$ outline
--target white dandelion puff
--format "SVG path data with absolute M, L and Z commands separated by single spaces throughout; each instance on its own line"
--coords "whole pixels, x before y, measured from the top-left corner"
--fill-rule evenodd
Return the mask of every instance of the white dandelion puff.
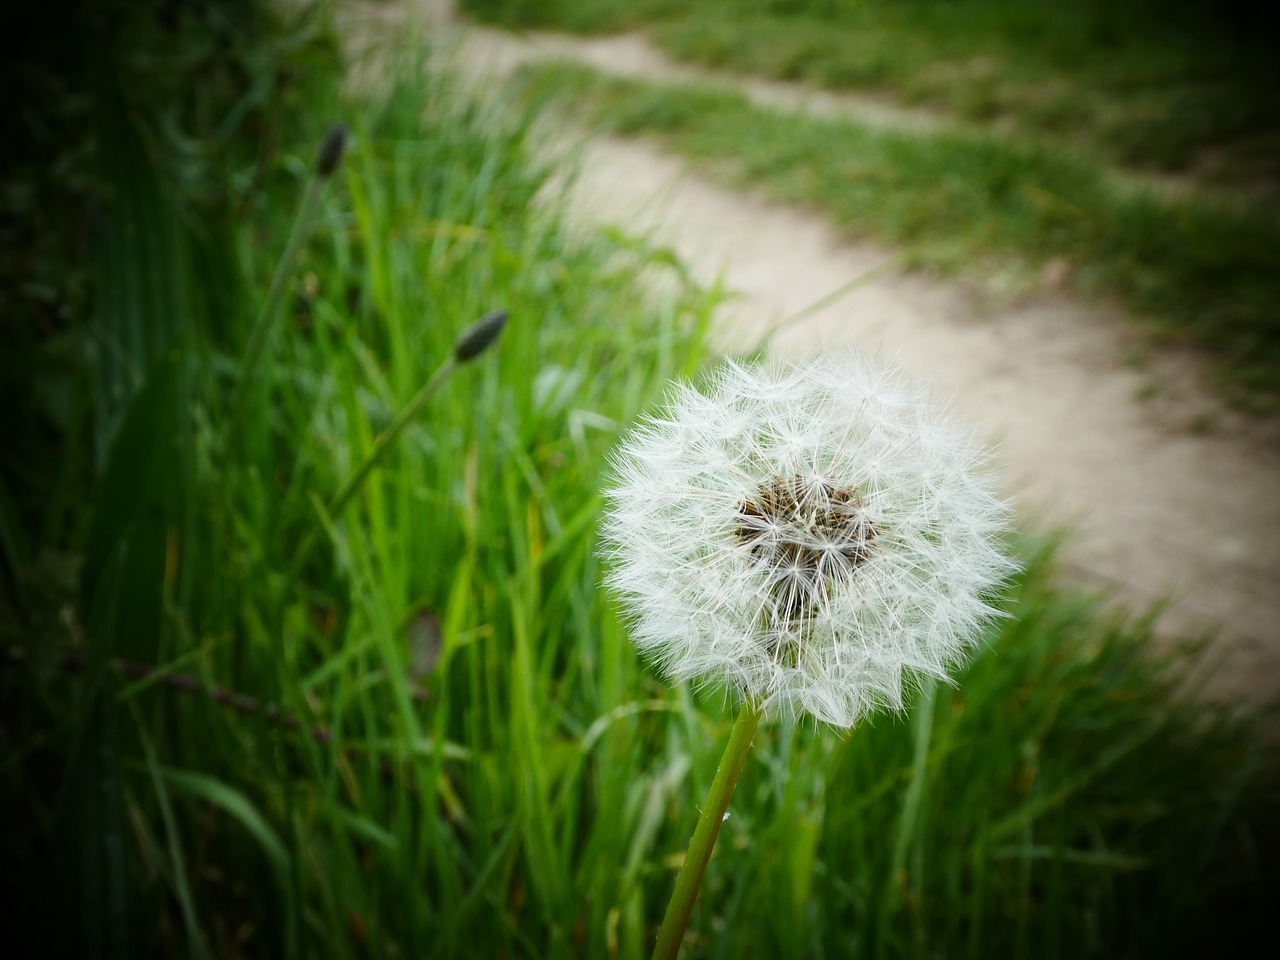
M 635 644 L 672 678 L 737 691 L 764 716 L 805 713 L 843 729 L 876 708 L 902 709 L 905 688 L 924 677 L 944 678 L 973 648 L 983 624 L 995 613 L 988 600 L 1015 568 L 1002 543 L 1010 509 L 996 494 L 986 447 L 931 402 L 926 388 L 849 353 L 805 363 L 723 365 L 703 390 L 677 384 L 663 411 L 637 424 L 615 453 L 601 540 L 612 567 L 606 582 L 625 605 Z

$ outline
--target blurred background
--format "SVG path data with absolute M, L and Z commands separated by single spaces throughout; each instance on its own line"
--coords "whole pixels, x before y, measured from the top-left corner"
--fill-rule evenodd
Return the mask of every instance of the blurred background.
M 833 309 L 871 271 L 917 340 L 945 334 L 911 319 L 934 308 L 954 328 L 975 313 L 995 339 L 908 357 L 959 391 L 1027 358 L 1019 383 L 1054 393 L 1033 346 L 1070 331 L 1101 345 L 1098 382 L 1023 430 L 1069 443 L 1082 394 L 1137 406 L 1150 449 L 1127 442 L 1136 469 L 1172 450 L 1231 468 L 1155 519 L 1210 613 L 1171 632 L 1148 593 L 1094 590 L 1069 542 L 1097 533 L 1028 523 L 1015 542 L 1026 568 L 1001 601 L 1009 611 L 953 687 L 926 687 L 903 717 L 884 716 L 844 735 L 791 721 L 760 731 L 694 913 L 685 956 L 1197 956 L 1261 942 L 1277 882 L 1273 602 L 1275 437 L 1280 311 L 1280 118 L 1269 12 L 1258 3 L 1023 3 L 1012 0 L 617 2 L 305 3 L 83 0 L 64 9 L 12 3 L 2 11 L 4 111 L 0 491 L 0 845 L 19 956 L 646 956 L 733 717 L 723 700 L 667 684 L 639 660 L 600 584 L 595 532 L 610 445 L 672 380 L 708 370 L 763 261 L 696 260 L 697 233 L 665 241 L 639 220 L 583 214 L 593 153 L 564 151 L 585 136 L 642 142 L 652 163 L 678 157 L 748 215 L 733 248 L 785 202 L 844 244 L 869 244 L 795 302 L 768 300 L 734 352 L 765 350 L 780 319 L 869 332 Z M 471 323 L 497 308 L 510 313 L 500 341 L 401 417 Z M 1209 624 L 1261 650 L 1246 680 L 1214 680 Z M 982 395 L 1016 450 L 1022 393 Z M 349 129 L 340 163 L 320 146 L 338 121 Z M 1031 506 L 1036 479 L 1014 469 Z

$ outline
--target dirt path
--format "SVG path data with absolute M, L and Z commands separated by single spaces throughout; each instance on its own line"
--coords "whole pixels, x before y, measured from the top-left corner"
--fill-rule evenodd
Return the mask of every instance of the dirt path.
M 1031 524 L 1072 526 L 1066 559 L 1079 574 L 1114 591 L 1117 599 L 1139 610 L 1164 599 L 1170 603 L 1159 624 L 1169 634 L 1218 629 L 1216 650 L 1225 660 L 1210 690 L 1220 695 L 1259 698 L 1280 694 L 1280 418 L 1249 420 L 1226 410 L 1200 382 L 1194 358 L 1164 354 L 1136 367 L 1123 361 L 1139 349 L 1139 341 L 1121 318 L 1056 293 L 1052 267 L 1046 270 L 1044 289 L 1034 297 L 1002 302 L 981 279 L 968 283 L 930 279 L 891 268 L 779 331 L 771 342 L 775 352 L 802 353 L 846 344 L 879 354 L 936 383 L 958 411 L 991 427 L 1010 472 L 1011 490 Z M 892 261 L 890 251 L 837 237 L 820 215 L 727 190 L 690 171 L 682 161 L 643 142 L 602 139 L 591 142 L 582 155 L 573 208 L 586 224 L 611 223 L 673 247 L 702 281 L 720 280 L 739 296 L 724 309 L 717 331 L 723 347 L 751 346 L 765 330 Z M 636 37 L 595 40 L 506 34 L 465 27 L 456 63 L 470 72 L 501 74 L 530 59 L 549 56 L 577 58 L 598 68 L 657 78 L 685 75 Z M 861 118 L 889 124 L 903 118 L 863 98 L 807 97 L 789 85 L 752 84 L 752 97 L 777 105 L 859 112 Z M 927 127 L 929 120 L 909 117 L 903 122 Z

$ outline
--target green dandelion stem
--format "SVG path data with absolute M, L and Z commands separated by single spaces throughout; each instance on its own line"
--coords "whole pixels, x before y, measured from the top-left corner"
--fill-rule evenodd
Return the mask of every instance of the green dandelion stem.
M 677 878 L 675 888 L 665 914 L 653 954 L 653 960 L 675 960 L 683 940 L 694 903 L 729 804 L 761 718 L 758 708 L 749 699 L 741 709 L 705 802 L 696 828 Z

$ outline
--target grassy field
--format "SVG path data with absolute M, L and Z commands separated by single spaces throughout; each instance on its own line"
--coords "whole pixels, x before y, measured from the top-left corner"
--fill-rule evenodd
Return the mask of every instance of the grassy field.
M 241 215 L 227 227 L 228 255 L 156 270 L 174 211 L 142 175 L 133 244 L 95 247 L 99 273 L 138 281 L 97 287 L 113 346 L 129 346 L 125 394 L 76 393 L 57 457 L 4 476 L 3 840 L 5 893 L 18 919 L 17 941 L 57 956 L 644 957 L 732 718 L 725 706 L 664 685 L 638 660 L 602 591 L 594 544 L 606 450 L 670 379 L 706 369 L 705 329 L 716 299 L 685 281 L 666 256 L 620 238 L 571 239 L 551 202 L 533 204 L 553 170 L 530 149 L 528 114 L 469 102 L 410 62 L 387 100 L 344 104 L 356 138 L 343 167 L 323 189 L 259 366 L 243 359 L 310 177 L 318 139 L 294 134 L 246 186 Z M 1269 916 L 1280 767 L 1251 717 L 1178 700 L 1192 651 L 1154 655 L 1148 622 L 1101 614 L 1098 601 L 1055 586 L 1051 550 L 1028 541 L 1006 619 L 953 688 L 926 689 L 907 718 L 884 717 L 845 736 L 787 723 L 760 732 L 694 915 L 686 956 L 1189 956 L 1255 942 Z M 499 344 L 450 379 L 339 511 L 335 496 L 471 322 L 496 307 L 511 314 Z M 653 270 L 672 273 L 660 297 L 639 279 Z M 197 312 L 161 329 L 173 303 Z

